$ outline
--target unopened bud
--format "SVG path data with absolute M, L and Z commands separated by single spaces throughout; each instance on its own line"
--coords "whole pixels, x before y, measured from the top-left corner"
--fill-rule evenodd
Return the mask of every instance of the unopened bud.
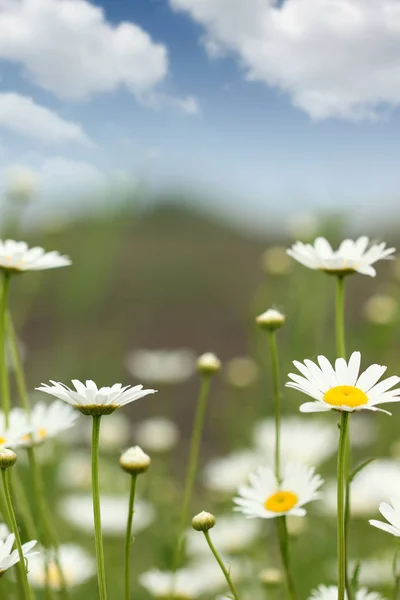
M 264 585 L 273 586 L 280 585 L 283 581 L 283 575 L 282 571 L 276 568 L 266 568 L 261 571 L 259 575 L 259 579 Z
M 13 451 L 9 449 L 4 449 L 0 451 L 0 468 L 2 469 L 6 469 L 13 466 L 16 462 L 17 460 L 17 456 L 14 451 Z
M 260 328 L 265 329 L 270 331 L 274 331 L 282 327 L 285 322 L 285 316 L 276 309 L 269 309 L 257 317 L 256 316 L 256 321 Z
M 135 446 L 130 448 L 121 455 L 119 461 L 121 468 L 125 471 L 131 474 L 139 474 L 143 473 L 147 471 L 151 463 L 151 459 L 139 446 Z
M 214 527 L 216 521 L 215 516 L 208 512 L 203 511 L 195 516 L 192 520 L 192 526 L 196 531 L 200 531 L 205 532 Z
M 215 354 L 210 352 L 207 352 L 200 356 L 197 361 L 197 368 L 200 373 L 204 375 L 211 375 L 219 371 L 221 367 L 221 362 Z

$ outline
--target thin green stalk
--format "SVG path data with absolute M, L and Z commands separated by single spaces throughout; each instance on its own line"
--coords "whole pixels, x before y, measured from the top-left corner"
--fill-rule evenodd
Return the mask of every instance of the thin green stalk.
M 289 540 L 286 520 L 286 516 L 277 517 L 277 525 L 279 542 L 280 546 L 280 550 L 285 576 L 287 590 L 288 596 L 290 600 L 297 600 L 298 597 L 296 591 L 294 581 L 291 570 L 290 554 L 289 549 Z
M 93 505 L 96 555 L 97 563 L 99 596 L 100 600 L 107 600 L 107 594 L 105 572 L 105 567 L 103 545 L 102 537 L 99 484 L 99 439 L 100 433 L 101 415 L 92 415 L 92 483 Z
M 207 405 L 207 401 L 209 393 L 211 377 L 210 375 L 203 375 L 196 411 L 192 432 L 190 446 L 188 467 L 187 468 L 180 523 L 176 548 L 173 561 L 173 572 L 178 568 L 183 546 L 184 537 L 184 533 L 187 523 L 189 510 L 198 464 L 198 460 L 200 451 L 201 439 Z
M 345 500 L 346 472 L 345 474 L 346 462 L 346 444 L 349 416 L 349 412 L 341 412 L 340 432 L 337 467 L 337 535 L 338 557 L 338 600 L 345 600 L 346 576 L 346 566 L 347 560 L 346 545 Z
M 1 469 L 1 474 L 5 495 L 8 514 L 8 519 L 11 524 L 11 528 L 15 538 L 15 542 L 19 558 L 18 567 L 19 569 L 26 600 L 33 600 L 31 590 L 28 581 L 21 541 L 13 507 L 10 492 L 8 470 L 6 469 Z
M 31 409 L 29 397 L 27 390 L 23 368 L 18 342 L 18 341 L 10 312 L 8 310 L 6 317 L 6 330 L 7 336 L 10 346 L 11 358 L 13 362 L 16 381 L 18 391 L 22 405 L 25 411 L 30 415 Z
M 346 358 L 345 338 L 344 315 L 344 276 L 337 276 L 336 297 L 336 341 L 337 353 L 338 357 Z
M 275 473 L 277 481 L 281 482 L 280 463 L 280 409 L 280 393 L 279 370 L 279 364 L 276 337 L 276 331 L 269 331 L 270 348 L 272 365 L 273 388 L 275 417 Z
M 209 531 L 203 531 L 204 535 L 211 551 L 219 565 L 224 575 L 234 599 L 239 600 L 239 597 L 236 591 L 232 581 L 229 573 L 210 538 Z
M 136 488 L 137 478 L 137 474 L 132 474 L 131 477 L 130 490 L 129 503 L 127 523 L 125 545 L 125 600 L 130 600 L 130 550 L 132 542 L 131 538 L 132 532 L 132 525 L 134 513 L 134 504 Z
M 7 367 L 6 344 L 6 317 L 10 284 L 11 276 L 9 272 L 5 271 L 3 275 L 0 309 L 0 376 L 1 384 L 2 406 L 4 412 L 6 428 L 8 426 L 8 422 L 10 407 L 10 397 Z

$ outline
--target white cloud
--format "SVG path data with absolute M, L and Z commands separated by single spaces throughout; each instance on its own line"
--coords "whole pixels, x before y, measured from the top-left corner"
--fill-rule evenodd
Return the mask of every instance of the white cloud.
M 80 125 L 73 122 L 62 119 L 54 112 L 34 102 L 33 99 L 16 93 L 0 93 L 0 126 L 8 129 L 14 132 L 34 138 L 43 142 L 54 144 L 69 142 L 75 142 L 87 146 L 93 145 L 82 129 Z
M 27 76 L 36 84 L 65 100 L 84 100 L 97 93 L 109 92 L 124 84 L 133 94 L 140 97 L 164 78 L 168 70 L 167 50 L 164 45 L 154 43 L 149 35 L 134 23 L 125 22 L 115 25 L 107 22 L 103 9 L 84 0 L 0 0 L 0 58 L 21 64 Z
M 227 50 L 235 54 L 246 71 L 248 79 L 261 81 L 288 94 L 294 104 L 316 119 L 335 117 L 351 119 L 376 118 L 384 107 L 400 105 L 400 2 L 396 0 L 177 0 L 169 0 L 174 9 L 187 11 L 193 18 L 204 26 L 206 31 L 205 44 L 212 56 Z
M 175 109 L 190 116 L 198 116 L 201 112 L 201 107 L 197 98 L 191 95 L 184 97 L 170 96 L 172 95 L 156 92 L 148 93 L 144 101 L 145 104 L 155 110 L 159 110 L 165 108 Z

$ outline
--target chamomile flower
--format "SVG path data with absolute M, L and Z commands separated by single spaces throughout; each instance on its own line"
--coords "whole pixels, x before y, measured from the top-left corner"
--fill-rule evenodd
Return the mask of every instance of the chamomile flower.
M 26 436 L 29 436 L 32 430 L 31 426 L 27 424 L 25 419 L 22 419 L 19 410 L 12 409 L 9 414 L 8 425 L 6 425 L 6 420 L 4 412 L 0 410 L 0 449 L 6 448 L 16 448 L 25 445 Z
M 335 586 L 329 586 L 321 585 L 315 590 L 311 594 L 308 600 L 337 600 L 338 596 L 338 588 Z M 383 600 L 381 596 L 377 593 L 373 592 L 369 592 L 366 588 L 362 588 L 357 590 L 355 594 L 355 600 Z
M 260 454 L 248 449 L 244 449 L 235 451 L 224 457 L 216 458 L 210 461 L 206 466 L 204 472 L 204 483 L 207 488 L 221 494 L 230 494 L 236 491 L 239 486 L 247 482 L 249 474 L 259 465 L 262 460 Z
M 300 412 L 322 412 L 333 410 L 350 412 L 362 410 L 366 410 L 388 412 L 376 407 L 377 405 L 388 402 L 400 402 L 400 388 L 391 390 L 400 380 L 396 375 L 377 383 L 388 368 L 377 364 L 370 365 L 363 373 L 359 374 L 361 359 L 361 352 L 353 352 L 348 362 L 342 358 L 336 359 L 334 368 L 325 356 L 318 356 L 318 365 L 310 360 L 306 360 L 302 363 L 294 361 L 296 367 L 302 375 L 290 373 L 289 378 L 293 381 L 286 383 L 286 386 L 294 388 L 315 399 L 317 401 L 304 403 L 300 407 Z
M 281 485 L 277 481 L 274 471 L 268 467 L 260 467 L 249 476 L 250 486 L 240 486 L 238 496 L 234 498 L 235 510 L 242 512 L 249 518 L 261 518 L 268 519 L 285 515 L 304 516 L 307 512 L 302 506 L 320 497 L 318 491 L 324 481 L 320 476 L 315 474 L 314 469 L 301 464 L 289 463 L 284 470 Z
M 205 579 L 203 574 L 193 569 L 186 568 L 175 571 L 175 573 L 171 571 L 161 571 L 157 569 L 152 569 L 142 574 L 139 579 L 140 583 L 147 591 L 151 595 L 155 598 L 165 600 L 173 599 L 174 600 L 193 600 L 204 593 L 207 588 Z
M 377 244 L 370 244 L 369 237 L 363 236 L 354 241 L 347 239 L 342 242 L 337 250 L 333 250 L 330 244 L 325 238 L 319 237 L 315 240 L 314 245 L 297 242 L 287 252 L 289 256 L 310 269 L 319 270 L 336 275 L 345 275 L 357 272 L 361 274 L 368 275 L 374 277 L 376 272 L 372 265 L 379 260 L 392 258 L 396 248 L 387 248 L 384 242 Z
M 7 570 L 19 562 L 18 549 L 12 550 L 15 540 L 14 534 L 10 534 L 6 539 L 0 539 L 0 576 Z M 29 558 L 34 554 L 30 552 L 37 542 L 33 540 L 22 545 L 23 556 L 26 558 Z
M 83 583 L 90 578 L 96 573 L 95 562 L 91 556 L 84 550 L 78 546 L 72 544 L 60 545 L 58 553 L 59 562 L 65 581 L 67 587 L 70 588 Z M 29 565 L 28 578 L 31 585 L 36 588 L 45 588 L 47 580 L 51 589 L 58 591 L 61 589 L 61 581 L 59 569 L 56 563 L 54 554 L 50 554 L 50 559 L 48 564 L 46 574 L 46 562 L 43 554 L 39 554 L 29 559 Z
M 41 247 L 37 247 L 29 248 L 26 242 L 10 240 L 0 240 L 0 269 L 7 272 L 16 273 L 33 270 L 42 270 L 68 266 L 72 263 L 69 257 L 60 255 L 57 251 L 47 252 Z
M 371 520 L 368 522 L 372 525 L 397 537 L 400 537 L 400 497 L 391 498 L 391 504 L 384 502 L 380 503 L 379 510 L 382 515 L 390 524 L 376 520 Z
M 31 434 L 24 434 L 22 437 L 22 445 L 26 446 L 37 445 L 41 444 L 47 439 L 54 437 L 73 426 L 79 416 L 73 408 L 58 400 L 49 405 L 42 402 L 37 403 L 33 408 L 29 415 L 24 410 L 17 408 L 13 409 L 14 418 L 21 420 L 21 429 L 31 430 Z
M 149 389 L 143 389 L 142 385 L 122 387 L 120 383 L 115 384 L 111 387 L 104 387 L 98 388 L 94 381 L 87 380 L 85 384 L 77 380 L 72 380 L 75 389 L 71 389 L 63 383 L 57 382 L 50 380 L 51 385 L 44 384 L 36 389 L 56 397 L 73 406 L 86 415 L 102 415 L 111 414 L 115 410 L 125 405 L 149 394 L 155 393 L 157 390 Z

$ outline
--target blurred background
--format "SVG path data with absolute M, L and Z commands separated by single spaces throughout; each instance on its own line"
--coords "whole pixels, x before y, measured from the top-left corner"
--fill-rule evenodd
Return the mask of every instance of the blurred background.
M 213 383 L 202 447 L 200 469 L 192 511 L 210 510 L 223 519 L 232 515 L 232 496 L 256 464 L 271 462 L 273 442 L 271 382 L 267 339 L 255 326 L 255 316 L 272 306 L 286 313 L 286 325 L 278 334 L 283 386 L 294 359 L 314 358 L 320 353 L 335 358 L 333 327 L 334 280 L 292 262 L 285 251 L 296 239 L 306 242 L 324 234 L 335 247 L 344 237 L 363 234 L 398 245 L 400 90 L 399 86 L 400 10 L 391 0 L 300 1 L 146 0 L 140 2 L 69 0 L 0 0 L 0 234 L 69 255 L 74 265 L 51 272 L 28 273 L 14 281 L 10 302 L 31 391 L 42 382 L 93 378 L 99 385 L 143 383 L 160 391 L 104 420 L 101 469 L 107 569 L 113 599 L 123 596 L 121 569 L 128 481 L 116 465 L 120 451 L 137 442 L 154 458 L 150 472 L 140 480 L 133 574 L 136 600 L 150 598 L 137 577 L 150 568 L 171 568 L 188 446 L 199 384 L 194 365 L 197 355 L 212 350 L 224 365 Z M 298 416 L 299 394 L 284 391 L 287 455 L 315 465 L 328 481 L 323 502 L 291 528 L 294 567 L 302 598 L 320 582 L 334 583 L 335 527 L 332 477 L 335 471 L 336 420 L 317 416 Z M 383 415 L 354 419 L 354 461 L 377 456 L 356 486 L 351 553 L 368 559 L 361 580 L 387 594 L 392 584 L 393 547 L 387 537 L 367 526 L 380 501 L 400 487 L 398 409 L 392 419 Z M 346 328 L 348 351 L 361 350 L 365 366 L 374 361 L 388 366 L 388 374 L 399 373 L 400 327 L 399 305 L 400 263 L 396 260 L 378 264 L 376 278 L 357 276 L 347 279 Z M 55 510 L 61 541 L 78 543 L 93 556 L 88 423 L 83 419 L 54 446 L 41 448 L 49 498 Z M 246 599 L 282 598 L 276 542 L 270 524 L 260 522 L 257 527 L 228 524 L 222 550 Z M 76 600 L 97 596 L 93 577 L 73 590 Z M 200 572 L 200 551 L 194 542 L 185 559 Z M 220 579 L 204 598 L 213 598 L 225 588 Z

